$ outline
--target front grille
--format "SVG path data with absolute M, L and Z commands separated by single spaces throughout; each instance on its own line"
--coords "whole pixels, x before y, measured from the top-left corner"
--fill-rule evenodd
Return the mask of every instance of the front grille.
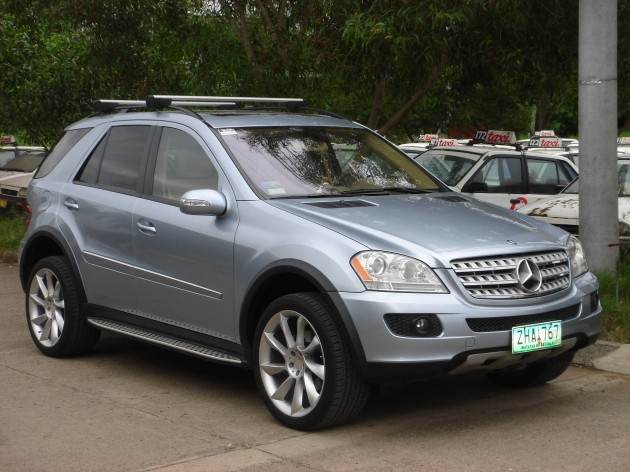
M 563 309 L 549 312 L 530 315 L 523 315 L 503 317 L 483 318 L 467 318 L 466 321 L 470 329 L 475 332 L 491 332 L 511 330 L 514 326 L 550 321 L 566 321 L 574 318 L 578 316 L 580 312 L 580 303 Z
M 4 188 L 3 187 L 0 191 L 1 194 L 12 196 L 16 196 L 18 195 L 18 191 Z
M 555 293 L 568 287 L 570 282 L 569 260 L 566 252 L 562 251 L 541 253 L 514 255 L 490 258 L 452 261 L 451 265 L 460 281 L 472 297 L 490 299 L 523 298 L 535 297 Z M 528 289 L 519 281 L 517 267 L 523 261 L 531 261 L 537 266 L 540 273 L 541 283 L 539 289 Z

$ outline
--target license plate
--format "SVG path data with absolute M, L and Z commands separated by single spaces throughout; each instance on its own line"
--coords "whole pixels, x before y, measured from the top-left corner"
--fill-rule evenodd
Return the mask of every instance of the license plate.
M 512 327 L 512 353 L 522 353 L 547 349 L 553 348 L 562 344 L 562 332 L 561 321 L 548 322 L 516 327 Z
M 3 199 L 0 199 L 0 208 L 6 208 L 8 203 L 8 201 Z

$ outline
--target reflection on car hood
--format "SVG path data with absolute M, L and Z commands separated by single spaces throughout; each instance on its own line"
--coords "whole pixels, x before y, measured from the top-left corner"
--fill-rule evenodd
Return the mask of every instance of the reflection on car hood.
M 33 173 L 23 174 L 25 173 L 16 173 L 18 174 L 10 177 L 11 178 L 1 179 L 0 184 L 3 186 L 9 186 L 18 188 L 27 187 L 31 181 L 33 177 Z
M 24 175 L 24 173 L 20 171 L 0 171 L 0 181 L 4 181 L 17 175 Z
M 424 195 L 372 196 L 299 200 L 281 199 L 267 201 L 273 205 L 339 232 L 373 249 L 387 250 L 417 257 L 430 255 L 443 262 L 461 257 L 544 250 L 563 244 L 567 236 L 565 231 L 505 209 L 454 193 L 434 193 Z

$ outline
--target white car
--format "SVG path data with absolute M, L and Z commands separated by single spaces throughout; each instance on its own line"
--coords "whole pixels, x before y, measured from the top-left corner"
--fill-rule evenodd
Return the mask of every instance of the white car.
M 523 206 L 516 211 L 534 217 L 562 228 L 569 232 L 577 235 L 579 231 L 579 195 L 578 180 L 576 179 L 558 195 L 539 200 L 535 203 Z M 626 158 L 618 159 L 618 187 L 619 201 L 618 206 L 619 218 L 620 240 L 623 244 L 630 244 L 630 154 Z
M 515 209 L 521 206 L 558 193 L 579 175 L 577 166 L 567 157 L 551 153 L 522 150 L 516 143 L 513 132 L 495 131 L 485 131 L 487 139 L 472 139 L 468 145 L 436 146 L 413 159 L 418 163 L 446 183 L 451 189 L 500 206 Z
M 28 186 L 34 175 L 37 169 L 41 164 L 47 153 L 46 148 L 34 148 L 22 152 L 16 157 L 0 168 L 0 214 L 15 210 L 21 211 L 26 201 L 26 194 Z

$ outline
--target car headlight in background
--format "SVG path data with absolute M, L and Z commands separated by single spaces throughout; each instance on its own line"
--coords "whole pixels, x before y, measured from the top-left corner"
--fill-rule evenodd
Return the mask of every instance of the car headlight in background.
M 432 269 L 422 262 L 412 258 L 396 254 L 378 251 L 367 251 L 358 254 L 351 259 L 351 264 L 367 290 L 410 292 L 449 293 Z
M 19 189 L 18 194 L 19 197 L 22 197 L 26 198 L 27 194 L 28 187 L 23 187 Z
M 568 242 L 568 246 L 571 268 L 572 276 L 576 277 L 585 273 L 588 272 L 588 268 L 586 260 L 582 246 L 578 239 L 574 236 L 570 236 Z

